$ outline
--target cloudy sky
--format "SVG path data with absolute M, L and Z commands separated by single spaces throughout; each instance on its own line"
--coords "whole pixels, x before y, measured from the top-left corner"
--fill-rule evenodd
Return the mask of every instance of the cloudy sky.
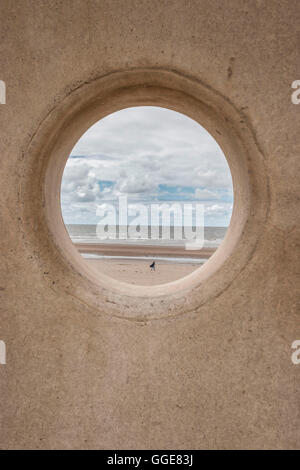
M 179 113 L 167 109 L 147 106 L 124 109 L 108 116 L 93 125 L 80 139 L 73 149 L 65 167 L 61 190 L 61 206 L 65 224 L 97 224 L 101 219 L 98 214 L 111 204 L 116 205 L 120 195 L 127 195 L 129 204 L 134 208 L 137 203 L 149 204 L 153 202 L 163 203 L 180 202 L 197 202 L 205 205 L 205 226 L 227 226 L 230 220 L 233 199 L 232 182 L 229 167 L 221 149 L 209 133 L 193 120 Z

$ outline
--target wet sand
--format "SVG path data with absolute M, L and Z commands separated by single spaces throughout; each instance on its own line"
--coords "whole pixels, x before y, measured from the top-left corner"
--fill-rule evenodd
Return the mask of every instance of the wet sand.
M 178 246 L 146 245 L 121 244 L 107 243 L 100 244 L 96 243 L 74 243 L 80 253 L 85 253 L 109 256 L 146 256 L 188 258 L 203 258 L 208 259 L 214 252 L 217 248 L 203 248 L 200 250 L 187 250 L 183 247 Z

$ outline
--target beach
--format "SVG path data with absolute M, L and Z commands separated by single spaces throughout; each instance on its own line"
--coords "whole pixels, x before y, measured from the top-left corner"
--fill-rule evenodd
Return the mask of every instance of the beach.
M 139 285 L 155 285 L 174 281 L 189 274 L 202 265 L 214 252 L 216 248 L 204 248 L 200 250 L 185 250 L 184 247 L 177 246 L 163 246 L 124 244 L 75 243 L 75 245 L 87 262 L 95 269 L 115 279 L 132 284 Z M 155 260 L 155 271 L 151 271 L 149 266 Z
M 199 250 L 188 250 L 182 245 L 164 245 L 140 244 L 104 243 L 74 243 L 80 253 L 90 254 L 113 257 L 127 256 L 132 257 L 157 257 L 193 259 L 208 259 L 214 252 L 216 248 L 214 247 L 205 247 Z
M 101 272 L 115 279 L 135 285 L 156 285 L 174 281 L 189 274 L 200 266 L 199 264 L 185 264 L 169 263 L 161 261 L 156 263 L 156 271 L 151 271 L 149 267 L 149 262 L 143 260 L 139 261 L 135 260 L 110 260 L 108 261 L 91 259 L 86 261 L 92 266 Z
M 174 240 L 173 227 L 171 227 L 171 234 L 173 238 L 169 240 L 161 239 L 131 239 L 116 239 L 98 240 L 96 225 L 74 225 L 66 226 L 70 236 L 76 248 L 91 267 L 115 279 L 135 285 L 156 285 L 171 282 L 186 276 L 204 264 L 216 250 L 225 236 L 226 227 L 205 227 L 205 236 L 203 249 L 186 249 L 185 240 Z M 150 271 L 150 264 L 155 260 L 156 267 L 155 271 Z

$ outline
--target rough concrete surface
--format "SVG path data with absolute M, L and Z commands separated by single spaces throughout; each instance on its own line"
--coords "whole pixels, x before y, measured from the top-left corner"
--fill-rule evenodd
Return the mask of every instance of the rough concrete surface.
M 7 365 L 0 365 L 0 447 L 4 449 L 90 449 L 228 449 L 254 448 L 295 449 L 300 447 L 300 366 L 291 362 L 291 343 L 300 337 L 300 135 L 299 131 L 300 105 L 291 104 L 292 82 L 300 78 L 299 36 L 300 4 L 297 0 L 166 0 L 84 0 L 61 1 L 1 0 L 0 78 L 7 86 L 6 104 L 0 104 L 1 260 L 0 294 L 1 298 L 0 338 L 7 346 Z M 159 104 L 181 110 L 202 122 L 222 144 L 232 170 L 235 194 L 235 208 L 229 234 L 223 246 L 202 271 L 180 282 L 154 290 L 128 288 L 104 277 L 98 281 L 85 272 L 63 231 L 58 201 L 59 180 L 68 150 L 89 124 L 119 107 L 146 103 Z

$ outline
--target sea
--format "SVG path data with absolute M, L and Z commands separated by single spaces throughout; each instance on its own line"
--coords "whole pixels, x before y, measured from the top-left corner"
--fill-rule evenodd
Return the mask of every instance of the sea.
M 73 243 L 98 244 L 96 243 L 145 245 L 160 246 L 176 246 L 180 247 L 184 246 L 187 241 L 184 230 L 178 235 L 178 227 L 171 226 L 168 238 L 160 226 L 156 233 L 156 238 L 153 238 L 153 230 L 151 233 L 151 227 L 141 227 L 140 232 L 125 239 L 118 238 L 120 232 L 124 232 L 124 227 L 116 227 L 116 229 L 106 226 L 106 230 L 110 233 L 110 237 L 104 240 L 97 237 L 97 226 L 85 224 L 67 224 L 66 228 Z M 181 263 L 203 264 L 206 260 L 202 258 L 165 257 L 159 256 L 151 256 L 151 258 L 147 256 L 107 256 L 88 253 L 83 253 L 82 256 L 87 259 L 100 259 L 147 260 L 152 259 L 157 261 L 161 261 Z M 216 248 L 221 244 L 228 227 L 216 227 L 206 226 L 204 229 L 204 248 L 212 247 Z M 125 231 L 128 233 L 126 227 Z

